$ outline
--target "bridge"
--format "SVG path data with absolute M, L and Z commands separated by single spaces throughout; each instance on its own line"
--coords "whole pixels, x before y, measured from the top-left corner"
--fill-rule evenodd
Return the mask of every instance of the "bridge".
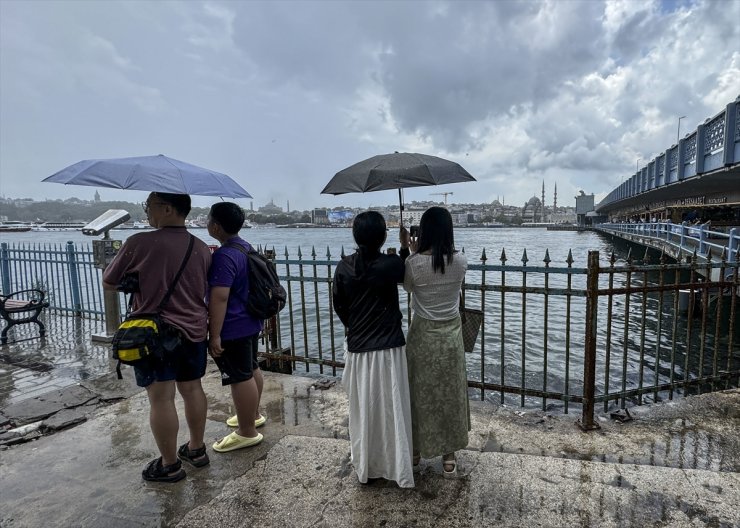
M 740 206 L 740 95 L 736 100 L 728 104 L 726 108 L 713 117 L 708 118 L 693 131 L 653 159 L 607 195 L 596 207 L 596 212 L 613 220 L 635 220 L 642 218 L 649 221 L 654 217 L 669 219 L 675 224 L 685 219 L 675 215 L 688 210 L 707 213 L 709 209 L 730 209 L 736 216 L 725 219 L 728 226 L 738 225 Z
M 654 248 L 679 261 L 693 258 L 699 263 L 737 260 L 740 241 L 740 95 L 721 111 L 654 158 L 607 195 L 594 209 L 600 216 L 608 218 L 608 222 L 596 225 L 596 229 L 644 246 Z M 711 274 L 718 274 L 720 269 L 715 269 Z

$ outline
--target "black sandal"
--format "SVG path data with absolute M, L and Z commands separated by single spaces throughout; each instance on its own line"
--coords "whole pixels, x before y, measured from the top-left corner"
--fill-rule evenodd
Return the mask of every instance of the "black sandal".
M 162 463 L 162 456 L 156 459 L 151 461 L 142 472 L 142 478 L 147 481 L 163 482 L 172 483 L 180 481 L 186 477 L 186 473 L 182 468 L 181 461 L 178 459 L 176 463 L 165 466 Z
M 189 443 L 187 442 L 178 448 L 178 457 L 181 459 L 198 468 L 208 465 L 210 461 L 207 453 L 205 444 L 200 448 L 193 450 L 189 450 Z

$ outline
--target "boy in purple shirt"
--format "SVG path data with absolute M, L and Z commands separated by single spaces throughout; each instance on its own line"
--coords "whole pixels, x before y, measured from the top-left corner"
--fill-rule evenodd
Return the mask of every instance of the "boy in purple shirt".
M 262 328 L 262 321 L 247 312 L 246 305 L 249 291 L 247 251 L 251 249 L 250 244 L 239 237 L 238 233 L 245 221 L 244 212 L 236 203 L 220 202 L 212 206 L 209 214 L 208 233 L 220 242 L 221 247 L 214 252 L 208 276 L 210 291 L 209 314 L 209 351 L 221 373 L 223 386 L 230 386 L 236 414 L 227 420 L 227 424 L 238 429 L 212 445 L 216 452 L 226 452 L 259 444 L 264 437 L 255 429 L 266 422 L 265 417 L 258 412 L 263 383 L 263 377 L 257 361 L 258 336 Z

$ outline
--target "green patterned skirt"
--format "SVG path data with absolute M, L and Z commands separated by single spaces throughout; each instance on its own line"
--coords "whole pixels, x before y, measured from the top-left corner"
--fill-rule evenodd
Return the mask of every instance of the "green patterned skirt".
M 420 452 L 422 457 L 429 458 L 457 451 L 467 446 L 470 427 L 466 369 L 460 318 L 443 321 L 433 321 L 414 315 L 408 332 L 406 349 L 410 392 L 414 451 Z

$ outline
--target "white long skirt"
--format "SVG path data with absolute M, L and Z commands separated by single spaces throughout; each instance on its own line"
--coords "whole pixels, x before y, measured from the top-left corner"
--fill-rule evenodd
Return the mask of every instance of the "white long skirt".
M 346 363 L 342 381 L 349 398 L 349 428 L 352 462 L 361 483 L 367 483 L 369 478 L 382 478 L 395 481 L 401 488 L 414 488 L 412 457 L 412 430 L 409 387 L 405 346 L 373 352 L 347 353 L 345 344 Z

